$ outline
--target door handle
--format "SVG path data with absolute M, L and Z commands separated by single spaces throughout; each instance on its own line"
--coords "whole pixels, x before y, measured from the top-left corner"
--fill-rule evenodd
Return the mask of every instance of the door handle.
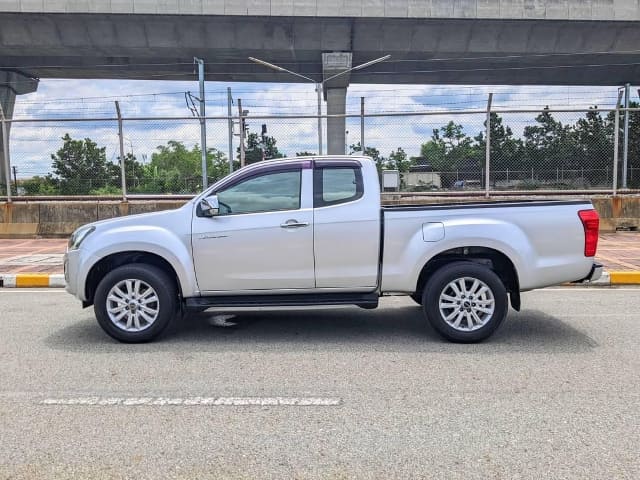
M 280 224 L 281 228 L 298 228 L 310 226 L 308 222 L 299 222 L 296 220 L 292 219 L 290 220 L 285 221 L 287 222 Z

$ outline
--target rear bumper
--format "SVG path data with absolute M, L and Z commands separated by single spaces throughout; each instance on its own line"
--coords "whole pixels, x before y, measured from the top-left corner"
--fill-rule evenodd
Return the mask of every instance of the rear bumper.
M 584 278 L 573 283 L 592 282 L 598 280 L 602 276 L 603 272 L 603 265 L 598 263 L 593 263 L 590 271 L 588 275 Z

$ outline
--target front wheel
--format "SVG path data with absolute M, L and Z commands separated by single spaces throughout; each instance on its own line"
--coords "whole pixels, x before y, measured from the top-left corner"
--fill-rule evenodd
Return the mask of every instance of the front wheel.
M 177 306 L 177 292 L 174 281 L 162 270 L 152 265 L 140 264 L 132 264 L 119 267 L 112 271 L 103 278 L 97 287 L 94 300 L 94 310 L 98 323 L 108 335 L 122 342 L 131 343 L 147 342 L 160 335 L 176 314 Z
M 427 284 L 423 294 L 423 309 L 430 323 L 439 334 L 450 341 L 464 343 L 479 342 L 491 336 L 504 320 L 508 310 L 508 299 L 506 290 L 500 278 L 488 267 L 470 262 L 455 262 L 437 270 Z

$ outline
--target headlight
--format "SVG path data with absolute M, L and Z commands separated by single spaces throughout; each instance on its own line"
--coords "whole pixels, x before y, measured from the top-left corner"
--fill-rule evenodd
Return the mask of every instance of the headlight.
M 85 226 L 76 230 L 71 236 L 68 242 L 68 250 L 75 250 L 79 248 L 81 244 L 87 236 L 95 230 L 95 226 Z

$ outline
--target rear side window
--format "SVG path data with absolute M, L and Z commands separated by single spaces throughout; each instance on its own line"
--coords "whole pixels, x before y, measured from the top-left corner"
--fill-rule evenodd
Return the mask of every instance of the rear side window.
M 334 205 L 355 201 L 363 196 L 363 183 L 361 169 L 357 167 L 338 166 L 336 167 L 327 167 L 317 168 L 314 172 L 314 206 L 318 207 Z

